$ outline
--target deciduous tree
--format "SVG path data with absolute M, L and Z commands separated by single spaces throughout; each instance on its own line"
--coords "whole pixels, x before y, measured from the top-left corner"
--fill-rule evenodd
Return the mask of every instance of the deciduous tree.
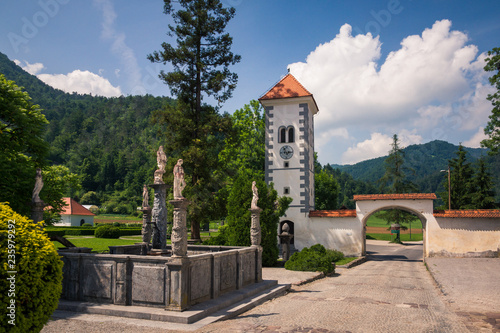
M 490 84 L 495 87 L 496 91 L 492 94 L 489 94 L 487 98 L 492 103 L 493 107 L 491 115 L 489 117 L 490 120 L 484 130 L 484 132 L 489 138 L 482 141 L 481 143 L 483 147 L 490 148 L 492 154 L 497 154 L 500 149 L 500 48 L 494 48 L 490 51 L 488 51 L 488 58 L 485 59 L 486 63 L 484 70 L 490 72 L 496 72 L 489 79 Z

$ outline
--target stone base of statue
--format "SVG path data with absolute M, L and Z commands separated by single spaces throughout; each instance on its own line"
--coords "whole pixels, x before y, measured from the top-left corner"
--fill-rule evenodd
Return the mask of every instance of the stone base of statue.
M 183 198 L 169 201 L 174 207 L 173 216 L 172 234 L 171 236 L 172 256 L 175 257 L 183 257 L 187 255 L 187 225 L 186 221 L 187 211 L 187 207 L 190 203 L 187 199 Z
M 43 221 L 43 214 L 45 206 L 45 202 L 41 200 L 36 200 L 38 201 L 32 201 L 31 204 L 31 218 L 35 223 L 38 222 Z
M 151 213 L 152 209 L 149 207 L 144 207 L 140 210 L 143 212 L 143 221 L 141 233 L 142 237 L 142 242 L 149 244 L 150 244 L 152 235 Z
M 260 214 L 262 210 L 261 208 L 257 207 L 256 208 L 252 208 L 250 209 L 251 215 L 251 231 L 250 229 L 251 245 L 254 246 L 260 246 L 261 242 L 261 237 L 260 218 Z
M 167 231 L 167 218 L 166 195 L 166 190 L 171 186 L 164 184 L 153 184 L 148 186 L 154 189 L 154 201 L 153 208 L 151 214 L 152 238 L 152 249 L 166 249 Z

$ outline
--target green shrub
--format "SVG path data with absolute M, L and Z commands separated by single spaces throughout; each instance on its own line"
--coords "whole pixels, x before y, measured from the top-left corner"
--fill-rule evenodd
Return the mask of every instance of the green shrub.
M 113 224 L 112 225 L 116 227 L 120 227 L 122 225 L 118 222 L 113 222 Z
M 301 271 L 320 271 L 326 274 L 334 271 L 334 267 L 332 264 L 332 258 L 328 254 L 326 249 L 321 244 L 317 244 L 307 248 L 302 249 L 302 251 L 294 253 L 290 258 L 285 264 L 285 268 L 288 270 Z
M 336 262 L 341 260 L 345 258 L 343 253 L 340 251 L 327 249 L 326 251 L 328 256 L 330 257 L 332 262 Z
M 66 230 L 48 230 L 46 231 L 49 238 L 52 236 L 64 236 L 66 232 Z
M 85 228 L 79 229 L 69 229 L 69 228 L 65 230 L 65 235 L 79 236 L 84 235 L 94 235 L 95 231 L 94 229 Z
M 120 237 L 123 236 L 141 235 L 142 229 L 143 228 L 130 228 L 126 229 L 119 229 L 119 233 Z
M 15 213 L 6 203 L 0 203 L 0 262 L 2 263 L 0 273 L 0 290 L 4 291 L 0 295 L 0 305 L 1 327 L 8 328 L 8 332 L 39 332 L 43 327 L 57 307 L 62 288 L 62 268 L 63 264 L 54 246 L 42 229 L 42 223 L 34 223 L 27 218 Z M 11 291 L 11 283 L 7 278 L 15 276 L 15 291 Z M 11 317 L 12 310 L 7 308 L 12 302 L 15 306 L 15 318 Z M 16 273 L 7 273 L 10 271 L 16 271 Z
M 92 228 L 93 226 L 93 225 L 89 223 L 85 223 L 80 227 L 88 228 Z
M 114 226 L 110 225 L 102 225 L 95 229 L 95 234 L 94 234 L 96 238 L 112 238 L 116 239 L 120 237 L 120 229 Z
M 228 225 L 223 225 L 225 226 L 220 226 L 218 229 L 219 234 L 217 236 L 211 237 L 203 241 L 203 245 L 219 245 L 223 246 L 228 245 L 227 235 L 227 231 Z

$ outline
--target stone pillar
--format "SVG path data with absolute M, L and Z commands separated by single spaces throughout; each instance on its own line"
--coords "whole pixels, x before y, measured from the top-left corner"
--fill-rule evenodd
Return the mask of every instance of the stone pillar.
M 182 257 L 187 256 L 187 233 L 186 218 L 187 214 L 186 209 L 190 202 L 184 198 L 169 201 L 174 207 L 172 233 L 171 237 L 172 253 L 172 257 Z
M 189 279 L 190 263 L 188 257 L 172 257 L 167 264 L 167 272 L 169 284 L 168 297 L 168 305 L 166 306 L 166 310 L 175 311 L 183 311 L 189 308 L 189 302 L 190 298 L 189 289 Z
M 153 241 L 152 245 L 153 249 L 166 249 L 167 231 L 167 218 L 166 195 L 166 189 L 171 186 L 164 184 L 151 184 L 150 187 L 154 189 L 154 202 L 152 211 L 151 216 L 151 221 L 153 229 L 152 233 L 153 235 Z
M 43 221 L 43 215 L 45 204 L 46 203 L 41 200 L 33 201 L 31 203 L 31 218 L 35 223 L 38 222 Z
M 261 237 L 260 218 L 260 214 L 262 210 L 261 208 L 255 207 L 257 208 L 252 208 L 250 209 L 251 213 L 251 228 L 250 232 L 251 238 L 251 242 L 252 246 L 260 246 L 261 242 Z
M 151 240 L 152 233 L 151 216 L 151 211 L 152 211 L 150 207 L 143 207 L 141 211 L 143 212 L 143 221 L 141 235 L 142 233 L 142 242 L 149 244 L 150 244 Z

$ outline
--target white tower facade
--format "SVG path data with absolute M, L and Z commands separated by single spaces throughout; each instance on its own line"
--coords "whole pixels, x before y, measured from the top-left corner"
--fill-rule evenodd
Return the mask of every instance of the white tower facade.
M 280 231 L 283 223 L 288 223 L 294 236 L 294 240 L 301 244 L 301 230 L 307 229 L 309 211 L 314 210 L 314 116 L 318 111 L 317 105 L 312 94 L 299 83 L 292 75 L 288 74 L 264 95 L 259 100 L 265 109 L 266 133 L 266 168 L 265 172 L 267 184 L 274 183 L 274 187 L 279 196 L 290 196 L 293 200 L 285 216 L 281 218 Z

